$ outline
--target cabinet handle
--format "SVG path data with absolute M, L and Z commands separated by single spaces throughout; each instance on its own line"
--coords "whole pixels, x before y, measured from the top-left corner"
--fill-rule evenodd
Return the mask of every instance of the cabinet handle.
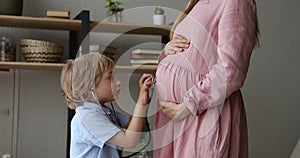
M 8 109 L 4 110 L 2 110 L 1 113 L 8 116 L 10 115 L 10 110 Z

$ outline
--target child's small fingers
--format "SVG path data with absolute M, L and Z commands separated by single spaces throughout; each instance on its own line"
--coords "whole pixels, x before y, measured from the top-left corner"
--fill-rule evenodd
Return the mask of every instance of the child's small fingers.
M 149 75 L 144 73 L 140 79 L 140 83 L 141 81 L 143 83 L 147 78 L 148 76 Z
M 150 87 L 151 87 L 153 83 L 152 82 L 152 78 L 147 78 L 145 82 L 144 81 L 145 86 Z
M 150 74 L 144 73 L 142 77 L 146 80 L 147 79 L 153 76 Z
M 140 80 L 140 82 L 139 80 L 140 85 L 144 85 L 148 83 L 150 83 L 151 85 L 152 81 L 152 75 L 150 74 L 143 74 L 143 75 Z

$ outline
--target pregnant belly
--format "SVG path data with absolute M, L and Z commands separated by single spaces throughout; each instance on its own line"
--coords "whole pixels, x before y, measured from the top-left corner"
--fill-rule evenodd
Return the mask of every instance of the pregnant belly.
M 195 72 L 194 69 L 189 69 L 171 61 L 167 60 L 163 60 L 158 66 L 158 68 L 156 74 L 156 80 L 157 78 L 156 87 L 156 91 L 157 99 L 163 101 L 168 101 L 177 103 L 181 103 L 183 100 L 185 93 L 191 88 L 203 79 L 205 77 L 201 73 Z

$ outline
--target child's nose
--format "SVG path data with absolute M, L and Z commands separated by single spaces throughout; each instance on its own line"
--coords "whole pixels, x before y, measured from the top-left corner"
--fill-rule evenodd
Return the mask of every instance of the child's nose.
M 118 79 L 116 79 L 116 82 L 119 87 L 121 85 L 121 81 Z

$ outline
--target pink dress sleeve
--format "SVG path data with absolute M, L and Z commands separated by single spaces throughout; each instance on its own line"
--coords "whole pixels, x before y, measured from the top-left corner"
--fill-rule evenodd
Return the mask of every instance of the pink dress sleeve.
M 250 0 L 241 4 L 230 1 L 226 1 L 225 9 L 219 22 L 218 31 L 218 42 L 217 46 L 218 58 L 218 62 L 214 65 L 213 65 L 208 74 L 206 74 L 205 78 L 195 85 L 185 93 L 183 104 L 194 114 L 198 112 L 202 112 L 209 108 L 217 106 L 224 103 L 225 99 L 229 97 L 234 92 L 241 88 L 245 80 L 248 69 L 251 54 L 254 47 L 256 30 L 256 10 L 255 6 Z

